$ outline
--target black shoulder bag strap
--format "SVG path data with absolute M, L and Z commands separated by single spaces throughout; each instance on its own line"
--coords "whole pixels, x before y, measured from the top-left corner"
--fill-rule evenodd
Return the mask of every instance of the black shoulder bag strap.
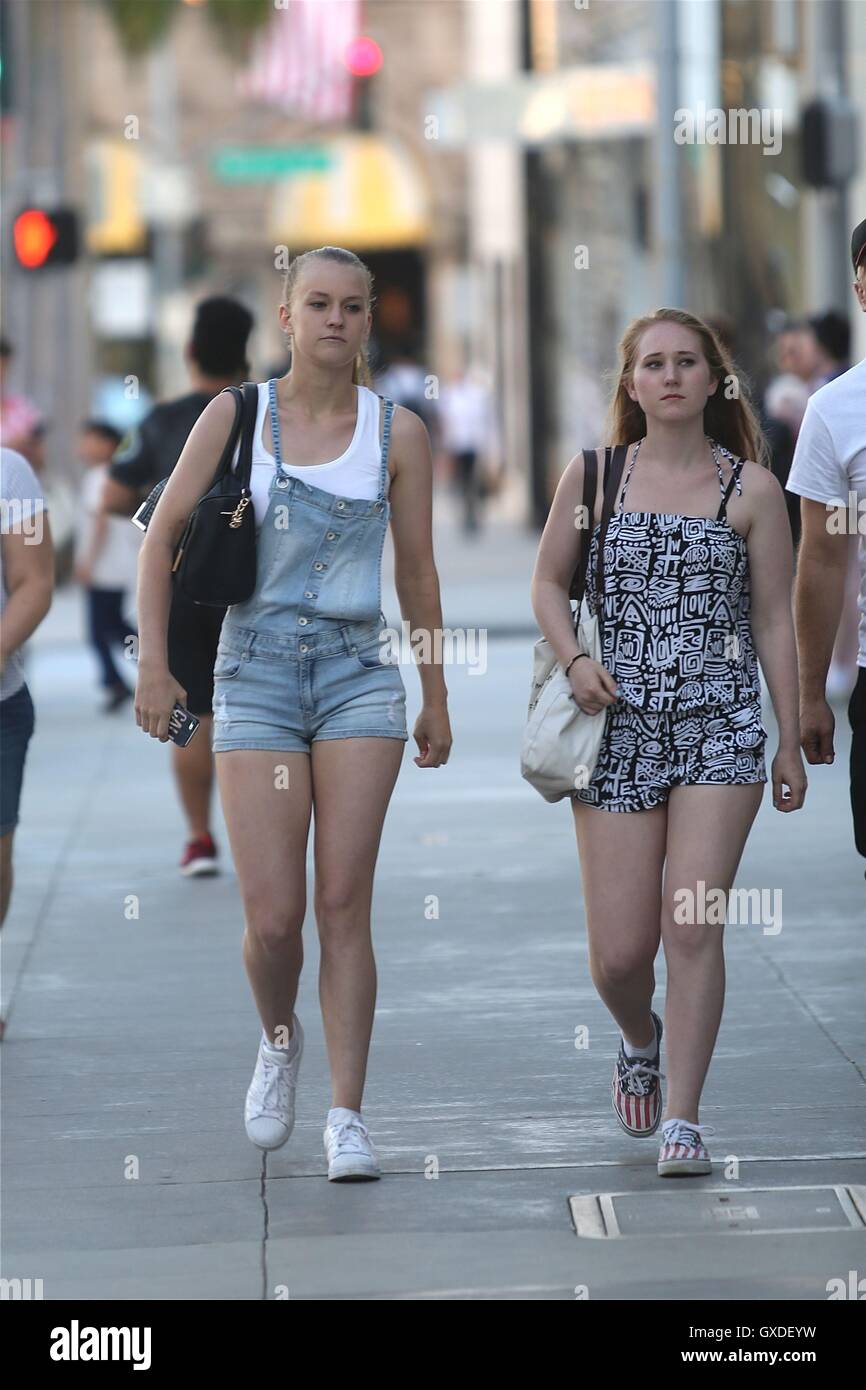
M 604 590 L 604 546 L 609 522 L 612 514 L 622 475 L 627 454 L 627 445 L 605 448 L 605 460 L 603 490 L 603 502 L 597 552 L 597 591 L 600 596 Z M 582 586 L 575 616 L 575 629 L 577 629 L 583 593 Z M 587 553 L 586 560 L 581 555 L 581 562 L 583 566 L 583 583 L 585 584 L 586 564 L 588 560 L 589 539 L 585 548 Z M 603 624 L 603 608 L 599 607 L 598 614 L 599 629 Z M 585 457 L 589 454 L 594 455 L 594 451 L 585 451 Z M 589 533 L 590 538 L 592 533 L 592 527 Z
M 241 409 L 242 421 L 241 438 L 237 474 L 245 494 L 250 494 L 253 444 L 258 412 L 258 386 L 254 383 L 247 382 L 243 384 Z
M 252 452 L 258 408 L 258 388 L 256 384 L 247 382 L 242 387 L 232 386 L 223 389 L 234 398 L 236 409 L 235 418 L 222 452 L 214 481 L 236 479 L 242 490 L 249 493 L 252 462 Z M 237 472 L 232 467 L 233 457 L 240 435 L 240 447 Z
M 577 600 L 579 609 L 584 589 L 590 544 L 594 526 L 594 512 L 597 483 L 597 459 L 595 450 L 583 450 L 584 476 L 582 503 L 587 522 L 586 527 L 581 538 L 580 555 L 577 567 L 573 576 L 569 597 Z

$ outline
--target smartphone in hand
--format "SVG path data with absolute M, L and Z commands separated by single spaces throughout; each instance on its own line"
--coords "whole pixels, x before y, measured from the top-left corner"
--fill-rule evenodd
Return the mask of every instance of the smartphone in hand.
M 200 722 L 199 718 L 192 714 L 177 701 L 173 708 L 169 726 L 169 739 L 182 747 L 187 745 L 199 726 Z

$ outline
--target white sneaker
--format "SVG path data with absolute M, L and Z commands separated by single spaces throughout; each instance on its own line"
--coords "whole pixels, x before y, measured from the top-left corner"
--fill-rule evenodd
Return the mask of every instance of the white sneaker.
M 246 1098 L 244 1114 L 247 1135 L 256 1146 L 265 1150 L 275 1150 L 285 1144 L 291 1134 L 295 1119 L 295 1091 L 304 1042 L 303 1032 L 297 1016 L 293 1015 L 292 1041 L 297 1043 L 296 1051 L 287 1059 L 265 1049 L 265 1039 L 261 1037 L 255 1070 Z
M 326 1156 L 328 1160 L 328 1176 L 331 1181 L 374 1180 L 381 1176 L 377 1158 L 369 1137 L 369 1133 L 359 1113 L 342 1107 L 330 1109 L 323 1137 Z

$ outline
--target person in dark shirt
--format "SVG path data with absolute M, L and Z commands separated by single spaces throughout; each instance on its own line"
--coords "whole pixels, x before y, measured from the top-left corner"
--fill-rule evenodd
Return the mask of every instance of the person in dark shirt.
M 157 406 L 125 437 L 110 464 L 102 504 L 106 511 L 131 517 L 152 487 L 173 471 L 192 428 L 209 402 L 224 388 L 248 379 L 247 342 L 254 323 L 252 314 L 236 299 L 219 296 L 200 301 L 185 358 L 193 391 Z M 175 589 L 172 596 L 168 630 L 169 669 L 187 692 L 187 708 L 201 719 L 201 731 L 184 749 L 171 743 L 174 776 L 189 829 L 180 867 L 186 875 L 217 872 L 217 848 L 210 831 L 210 814 L 214 773 L 211 747 L 212 729 L 213 671 L 225 607 L 198 606 Z

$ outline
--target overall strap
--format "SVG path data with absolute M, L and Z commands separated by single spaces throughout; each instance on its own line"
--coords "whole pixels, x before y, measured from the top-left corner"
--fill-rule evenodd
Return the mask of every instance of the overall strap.
M 384 427 L 382 437 L 382 449 L 377 500 L 385 501 L 386 486 L 388 479 L 388 457 L 390 440 L 391 424 L 395 406 L 393 401 L 387 398 L 379 397 L 380 400 L 384 400 L 385 409 L 384 414 Z
M 273 448 L 277 473 L 283 473 L 281 447 L 281 437 L 276 392 L 276 379 L 272 378 L 268 382 L 269 407 Z

